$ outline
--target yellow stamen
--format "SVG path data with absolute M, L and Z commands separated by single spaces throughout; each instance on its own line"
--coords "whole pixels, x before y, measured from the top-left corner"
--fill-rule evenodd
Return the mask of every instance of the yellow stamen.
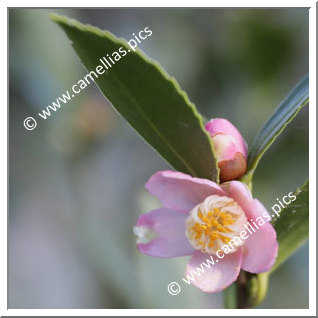
M 244 223 L 247 221 L 244 211 L 240 207 L 235 201 L 227 197 L 223 197 L 215 195 L 209 197 L 203 202 L 194 208 L 191 212 L 186 222 L 187 226 L 186 234 L 191 244 L 196 248 L 206 253 L 214 253 L 222 246 L 230 241 L 236 234 L 238 228 L 242 228 Z

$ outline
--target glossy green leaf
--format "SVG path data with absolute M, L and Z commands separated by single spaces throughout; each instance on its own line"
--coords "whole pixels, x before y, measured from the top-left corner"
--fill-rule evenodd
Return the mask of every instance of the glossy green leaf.
M 274 219 L 272 223 L 276 230 L 279 247 L 277 259 L 271 271 L 271 272 L 276 269 L 304 243 L 307 242 L 309 230 L 309 183 L 308 179 L 301 187 L 294 192 L 296 199 L 288 205 L 280 212 L 280 216 Z
M 256 138 L 249 152 L 248 161 L 248 168 L 246 176 L 241 180 L 248 184 L 252 179 L 253 174 L 261 158 L 270 146 L 281 133 L 287 125 L 296 115 L 301 108 L 306 105 L 309 99 L 309 80 L 307 75 L 289 94 L 267 121 Z
M 127 54 L 120 53 L 121 58 L 108 70 L 97 78 L 96 82 L 102 92 L 115 108 L 158 153 L 162 155 L 176 170 L 184 172 L 194 176 L 218 181 L 218 170 L 214 156 L 211 140 L 203 125 L 202 118 L 188 98 L 185 92 L 181 90 L 176 80 L 168 75 L 159 64 L 146 57 L 140 50 L 132 51 L 125 40 L 116 37 L 110 33 L 88 25 L 84 25 L 76 21 L 57 15 L 51 15 L 52 19 L 60 25 L 70 39 L 74 49 L 88 71 L 95 71 L 97 66 L 103 64 L 99 61 L 108 54 L 125 50 Z M 145 41 L 151 41 L 150 37 Z

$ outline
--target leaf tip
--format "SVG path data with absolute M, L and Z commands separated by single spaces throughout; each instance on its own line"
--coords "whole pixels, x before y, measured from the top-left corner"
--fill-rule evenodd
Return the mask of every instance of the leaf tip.
M 74 19 L 69 18 L 66 16 L 55 13 L 53 13 L 53 12 L 49 14 L 49 18 L 63 28 L 68 27 L 78 27 L 76 28 L 82 29 L 83 27 L 84 26 Z
M 56 13 L 50 13 L 49 16 L 49 18 L 53 21 L 57 23 L 61 23 L 63 22 L 65 23 L 67 18 L 64 16 L 60 15 Z

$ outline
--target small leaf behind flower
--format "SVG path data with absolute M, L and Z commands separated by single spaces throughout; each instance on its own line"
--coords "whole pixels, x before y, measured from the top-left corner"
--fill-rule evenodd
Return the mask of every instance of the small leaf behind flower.
M 294 192 L 296 199 L 288 205 L 280 212 L 280 216 L 273 220 L 273 225 L 275 228 L 279 245 L 278 255 L 276 262 L 271 270 L 272 273 L 275 270 L 285 261 L 308 239 L 309 229 L 309 184 L 308 179 L 301 187 Z
M 182 91 L 175 79 L 169 76 L 160 65 L 147 57 L 138 48 L 134 53 L 123 39 L 119 39 L 109 32 L 54 14 L 50 17 L 62 27 L 70 40 L 74 49 L 89 72 L 95 70 L 97 66 L 101 64 L 100 59 L 115 52 L 126 51 L 125 55 L 120 58 L 110 69 L 96 79 L 97 85 L 114 107 L 146 141 L 176 169 L 194 176 L 218 181 L 218 169 L 214 155 L 212 143 L 208 134 L 205 130 L 201 116 L 184 91 Z

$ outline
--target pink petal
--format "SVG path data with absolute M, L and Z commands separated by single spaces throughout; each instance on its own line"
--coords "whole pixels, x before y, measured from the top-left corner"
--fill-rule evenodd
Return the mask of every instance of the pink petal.
M 185 234 L 185 222 L 187 215 L 164 208 L 160 208 L 147 213 L 140 216 L 135 227 L 135 232 L 146 229 L 154 232 L 155 236 L 150 242 L 144 243 L 137 243 L 139 251 L 144 254 L 157 257 L 173 257 L 189 255 L 193 254 L 194 249 L 190 244 Z
M 253 273 L 259 273 L 268 271 L 273 265 L 277 256 L 278 246 L 275 229 L 273 227 L 270 223 L 265 223 L 263 226 L 256 230 L 256 232 L 249 237 L 246 241 L 242 248 L 243 252 L 243 257 L 242 268 L 247 271 Z
M 235 252 L 227 255 L 224 254 L 224 258 L 221 259 L 214 255 L 205 254 L 199 251 L 196 252 L 187 265 L 186 276 L 187 280 L 205 292 L 209 292 L 211 293 L 220 291 L 229 286 L 232 282 L 236 280 L 239 274 L 241 266 L 242 258 L 242 253 L 240 249 Z M 212 262 L 211 257 L 213 257 L 214 265 L 208 263 L 207 260 Z M 203 266 L 203 262 L 210 265 L 210 268 L 204 265 Z
M 268 212 L 265 208 L 257 199 L 253 199 L 251 192 L 245 184 L 239 181 L 232 181 L 221 184 L 221 188 L 226 192 L 226 195 L 232 198 L 241 206 L 245 213 L 249 222 L 251 218 L 255 221 L 258 217 L 262 217 L 266 222 L 270 221 L 270 216 Z
M 224 196 L 225 192 L 215 183 L 206 179 L 194 178 L 184 173 L 171 171 L 159 171 L 150 178 L 146 185 L 147 190 L 153 195 L 159 198 L 163 205 L 168 208 L 172 209 L 176 211 L 188 213 L 194 206 L 202 202 L 207 197 L 214 194 Z
M 209 133 L 211 137 L 215 136 L 217 134 L 221 134 L 230 135 L 234 137 L 235 138 L 238 149 L 239 153 L 240 151 L 244 157 L 247 158 L 247 147 L 245 142 L 243 138 L 240 133 L 235 126 L 231 124 L 228 120 L 220 118 L 214 118 L 216 119 L 211 119 L 205 126 L 206 129 Z
M 258 216 L 259 216 L 263 218 L 268 222 L 272 221 L 271 220 L 271 216 L 267 210 L 263 205 L 261 202 L 256 199 L 254 199 L 253 202 L 253 218 L 255 221 Z

